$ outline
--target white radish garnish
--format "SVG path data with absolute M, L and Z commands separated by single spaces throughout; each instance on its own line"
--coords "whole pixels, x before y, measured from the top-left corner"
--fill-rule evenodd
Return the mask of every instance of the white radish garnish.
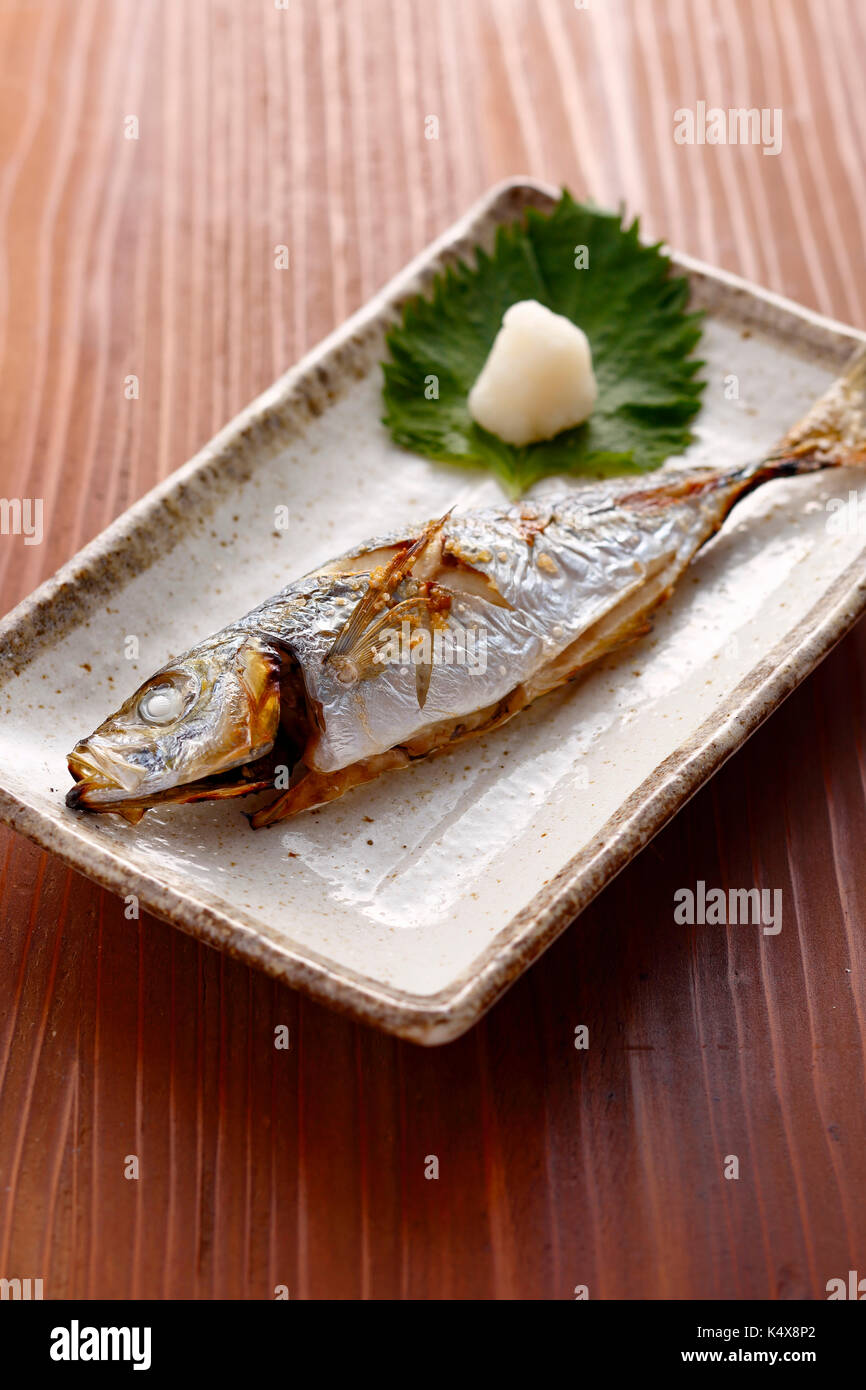
M 571 320 L 553 312 L 535 300 L 518 301 L 507 310 L 485 364 L 468 397 L 469 411 L 476 423 L 512 445 L 519 446 L 546 439 L 586 421 L 596 403 L 597 393 L 589 342 L 584 332 Z

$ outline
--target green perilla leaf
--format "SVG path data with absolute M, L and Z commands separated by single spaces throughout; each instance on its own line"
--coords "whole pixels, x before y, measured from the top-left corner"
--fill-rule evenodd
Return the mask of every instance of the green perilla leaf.
M 604 475 L 651 470 L 687 447 L 703 384 L 694 378 L 701 363 L 690 356 L 699 341 L 701 314 L 686 312 L 688 280 L 670 274 L 670 261 L 657 246 L 639 242 L 637 219 L 626 227 L 621 216 L 575 202 L 566 191 L 550 215 L 530 209 L 523 221 L 498 228 L 493 254 L 476 249 L 474 267 L 460 262 L 435 278 L 430 298 L 418 295 L 405 306 L 402 322 L 386 336 L 391 359 L 384 364 L 384 423 L 400 446 L 435 459 L 492 470 L 514 494 L 548 474 Z M 578 324 L 589 337 L 599 400 L 588 421 L 549 440 L 522 447 L 512 446 L 475 424 L 468 411 L 468 395 L 485 362 L 506 310 L 515 302 L 532 298 Z M 438 399 L 425 397 L 425 384 L 432 375 L 438 379 Z M 588 267 L 576 269 L 576 251 L 587 247 Z

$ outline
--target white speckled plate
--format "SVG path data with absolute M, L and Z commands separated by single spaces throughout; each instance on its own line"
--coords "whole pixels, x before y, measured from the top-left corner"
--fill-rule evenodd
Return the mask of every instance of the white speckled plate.
M 138 827 L 65 809 L 66 752 L 167 657 L 220 627 L 323 559 L 395 523 L 496 498 L 496 484 L 397 451 L 379 423 L 382 335 L 398 304 L 449 258 L 492 240 L 496 224 L 551 201 L 551 190 L 523 180 L 499 186 L 361 311 L 228 426 L 203 452 L 116 522 L 0 625 L 0 815 L 82 871 L 185 930 L 360 1018 L 424 1044 L 447 1041 L 467 1029 L 839 639 L 866 604 L 864 534 L 830 521 L 827 501 L 856 489 L 866 509 L 866 477 L 829 474 L 769 485 L 747 499 L 697 560 L 646 640 L 607 662 L 581 684 L 547 698 L 496 733 L 380 781 L 271 831 L 254 832 L 233 802 L 151 810 Z M 862 335 L 679 257 L 693 284 L 693 301 L 709 309 L 703 346 L 708 384 L 696 442 L 685 461 L 733 463 L 759 457 L 827 386 Z M 289 532 L 274 534 L 274 507 L 291 508 Z M 125 660 L 124 638 L 139 637 L 139 660 Z M 738 400 L 724 386 L 732 373 L 739 380 Z

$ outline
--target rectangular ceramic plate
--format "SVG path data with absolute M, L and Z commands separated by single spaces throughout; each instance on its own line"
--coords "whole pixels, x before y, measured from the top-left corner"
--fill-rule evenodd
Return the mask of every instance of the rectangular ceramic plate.
M 358 540 L 400 523 L 496 499 L 496 483 L 397 451 L 379 422 L 383 334 L 401 302 L 446 262 L 492 240 L 497 224 L 552 203 L 552 190 L 521 180 L 497 187 L 368 305 L 248 408 L 192 461 L 136 505 L 0 625 L 0 812 L 6 821 L 93 878 L 194 935 L 365 1021 L 422 1043 L 443 1043 L 467 1029 L 823 657 L 863 610 L 866 594 L 864 542 L 856 527 L 828 527 L 827 500 L 866 488 L 862 474 L 827 474 L 769 485 L 747 499 L 697 560 L 647 638 L 576 685 L 547 698 L 495 733 L 394 775 L 269 831 L 253 832 L 233 801 L 151 810 L 138 827 L 65 809 L 66 753 L 155 668 L 303 573 Z M 735 279 L 676 256 L 692 282 L 693 302 L 708 309 L 702 353 L 708 385 L 688 463 L 734 464 L 759 457 L 837 374 L 861 336 Z M 274 533 L 275 506 L 292 512 L 288 532 Z M 126 636 L 139 638 L 139 660 L 125 660 Z

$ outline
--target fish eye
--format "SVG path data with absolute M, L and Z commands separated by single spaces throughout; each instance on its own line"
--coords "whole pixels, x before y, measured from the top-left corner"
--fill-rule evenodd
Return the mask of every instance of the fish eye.
M 161 725 L 173 722 L 183 713 L 186 703 L 184 692 L 178 686 L 168 683 L 164 683 L 152 687 L 142 696 L 138 704 L 138 713 L 147 723 Z

